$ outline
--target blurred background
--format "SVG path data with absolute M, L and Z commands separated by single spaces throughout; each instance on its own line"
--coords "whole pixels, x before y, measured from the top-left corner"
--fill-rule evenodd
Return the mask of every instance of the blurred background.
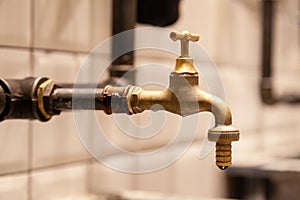
M 279 0 L 275 1 L 249 0 L 181 0 L 179 4 L 179 14 L 176 22 L 155 25 L 166 25 L 166 29 L 187 30 L 201 35 L 201 44 L 218 67 L 225 91 L 227 104 L 232 108 L 234 126 L 241 130 L 241 140 L 233 144 L 233 166 L 224 172 L 215 167 L 214 152 L 210 153 L 205 159 L 198 159 L 201 145 L 211 124 L 212 116 L 204 113 L 200 114 L 198 136 L 184 156 L 172 165 L 156 172 L 138 175 L 118 172 L 103 165 L 92 158 L 80 142 L 73 119 L 72 113 L 63 113 L 46 123 L 24 120 L 5 121 L 0 123 L 0 199 L 36 200 L 41 199 L 107 199 L 107 195 L 114 199 L 165 199 L 171 196 L 201 199 L 298 199 L 300 194 L 300 104 L 294 103 L 293 98 L 285 94 L 299 94 L 300 60 L 300 4 L 298 0 Z M 29 76 L 47 76 L 58 82 L 74 82 L 80 65 L 94 47 L 112 35 L 113 0 L 0 0 L 0 77 L 5 78 L 23 78 Z M 177 120 L 171 113 L 168 118 L 171 124 L 163 129 L 159 136 L 147 142 L 138 143 L 121 135 L 112 118 L 99 111 L 98 118 L 104 123 L 112 140 L 124 148 L 130 149 L 136 145 L 138 150 L 150 150 L 165 145 L 168 133 L 172 132 L 172 124 Z M 273 8 L 272 47 L 272 85 L 269 85 L 264 93 L 261 89 L 263 59 L 268 60 L 263 50 L 264 39 L 271 38 L 267 35 L 263 37 L 264 13 L 270 12 L 263 6 L 271 2 Z M 154 62 L 174 67 L 175 57 L 152 53 L 135 52 L 135 66 Z M 137 23 L 134 27 L 147 27 L 153 25 Z M 282 97 L 282 102 L 272 102 L 274 97 Z M 174 6 L 175 1 L 165 1 L 166 5 Z M 122 159 L 121 155 L 112 155 L 112 159 Z M 158 7 L 163 5 L 162 1 L 157 3 Z M 262 100 L 261 93 L 263 92 L 265 104 Z M 272 94 L 267 93 L 272 86 Z M 147 193 L 138 193 L 134 191 L 141 191 Z M 268 73 L 263 74 L 268 79 Z

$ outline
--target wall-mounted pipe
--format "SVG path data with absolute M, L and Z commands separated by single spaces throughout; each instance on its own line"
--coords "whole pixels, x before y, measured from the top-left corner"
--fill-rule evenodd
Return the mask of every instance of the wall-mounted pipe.
M 37 119 L 41 121 L 48 121 L 41 112 L 38 106 L 37 89 L 43 82 L 47 80 L 47 78 L 36 78 L 31 77 L 27 78 L 18 80 L 14 79 L 5 80 L 0 78 L 0 121 L 8 119 Z
M 266 104 L 271 105 L 277 103 L 300 103 L 300 95 L 288 94 L 279 97 L 274 95 L 274 90 L 272 80 L 272 65 L 273 67 L 272 58 L 273 41 L 274 21 L 274 11 L 276 0 L 263 0 L 262 9 L 262 31 L 263 29 L 262 36 L 262 47 L 261 70 L 261 74 L 260 91 L 262 102 Z
M 126 47 L 130 49 L 134 49 L 134 31 L 131 31 L 122 41 L 118 40 L 118 42 L 113 36 L 112 41 L 112 57 L 118 57 L 112 64 L 109 69 L 110 75 L 110 80 L 106 83 L 116 84 L 119 78 L 123 76 L 127 72 L 131 70 L 134 66 L 134 51 L 129 52 L 120 56 L 120 49 L 125 49 L 121 47 Z M 137 0 L 113 0 L 112 11 L 113 9 L 112 24 L 112 36 L 128 30 L 134 29 L 136 24 L 137 12 Z M 125 76 L 126 78 L 127 84 L 134 84 L 135 80 L 135 73 L 131 72 Z

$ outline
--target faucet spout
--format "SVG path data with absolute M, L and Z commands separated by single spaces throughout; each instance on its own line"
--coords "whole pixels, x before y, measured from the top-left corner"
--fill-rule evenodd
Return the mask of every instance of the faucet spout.
M 206 111 L 211 112 L 214 116 L 215 122 L 215 126 L 222 125 L 231 125 L 232 123 L 232 116 L 231 111 L 228 105 L 220 98 L 211 94 L 207 93 L 199 88 L 197 91 L 198 93 L 197 98 L 198 96 L 199 107 L 203 107 L 202 105 L 207 105 L 203 108 L 207 109 L 203 111 Z

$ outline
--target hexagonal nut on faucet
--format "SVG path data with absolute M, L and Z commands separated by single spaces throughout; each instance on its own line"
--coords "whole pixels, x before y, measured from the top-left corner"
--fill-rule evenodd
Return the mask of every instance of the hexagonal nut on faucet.
M 58 115 L 60 112 L 60 111 L 53 109 L 51 100 L 51 96 L 55 90 L 55 89 L 60 88 L 62 87 L 56 84 L 52 81 L 53 82 L 49 82 L 49 84 L 46 84 L 48 85 L 44 88 L 43 97 L 44 104 L 45 110 L 46 110 L 48 114 L 54 115 Z
M 127 93 L 127 102 L 129 113 L 130 114 L 134 114 L 144 112 L 142 111 L 145 111 L 138 106 L 139 98 L 140 93 L 144 90 L 140 87 L 134 86 L 130 86 Z

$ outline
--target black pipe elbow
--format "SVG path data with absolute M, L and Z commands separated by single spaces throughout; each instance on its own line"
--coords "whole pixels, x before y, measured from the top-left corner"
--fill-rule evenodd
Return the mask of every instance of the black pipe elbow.
M 38 78 L 29 77 L 21 80 L 11 79 L 8 80 L 0 79 L 0 121 L 8 119 L 37 119 L 41 121 L 47 121 L 47 120 L 40 111 L 38 107 L 37 94 L 37 90 L 40 84 L 49 79 L 44 77 Z

